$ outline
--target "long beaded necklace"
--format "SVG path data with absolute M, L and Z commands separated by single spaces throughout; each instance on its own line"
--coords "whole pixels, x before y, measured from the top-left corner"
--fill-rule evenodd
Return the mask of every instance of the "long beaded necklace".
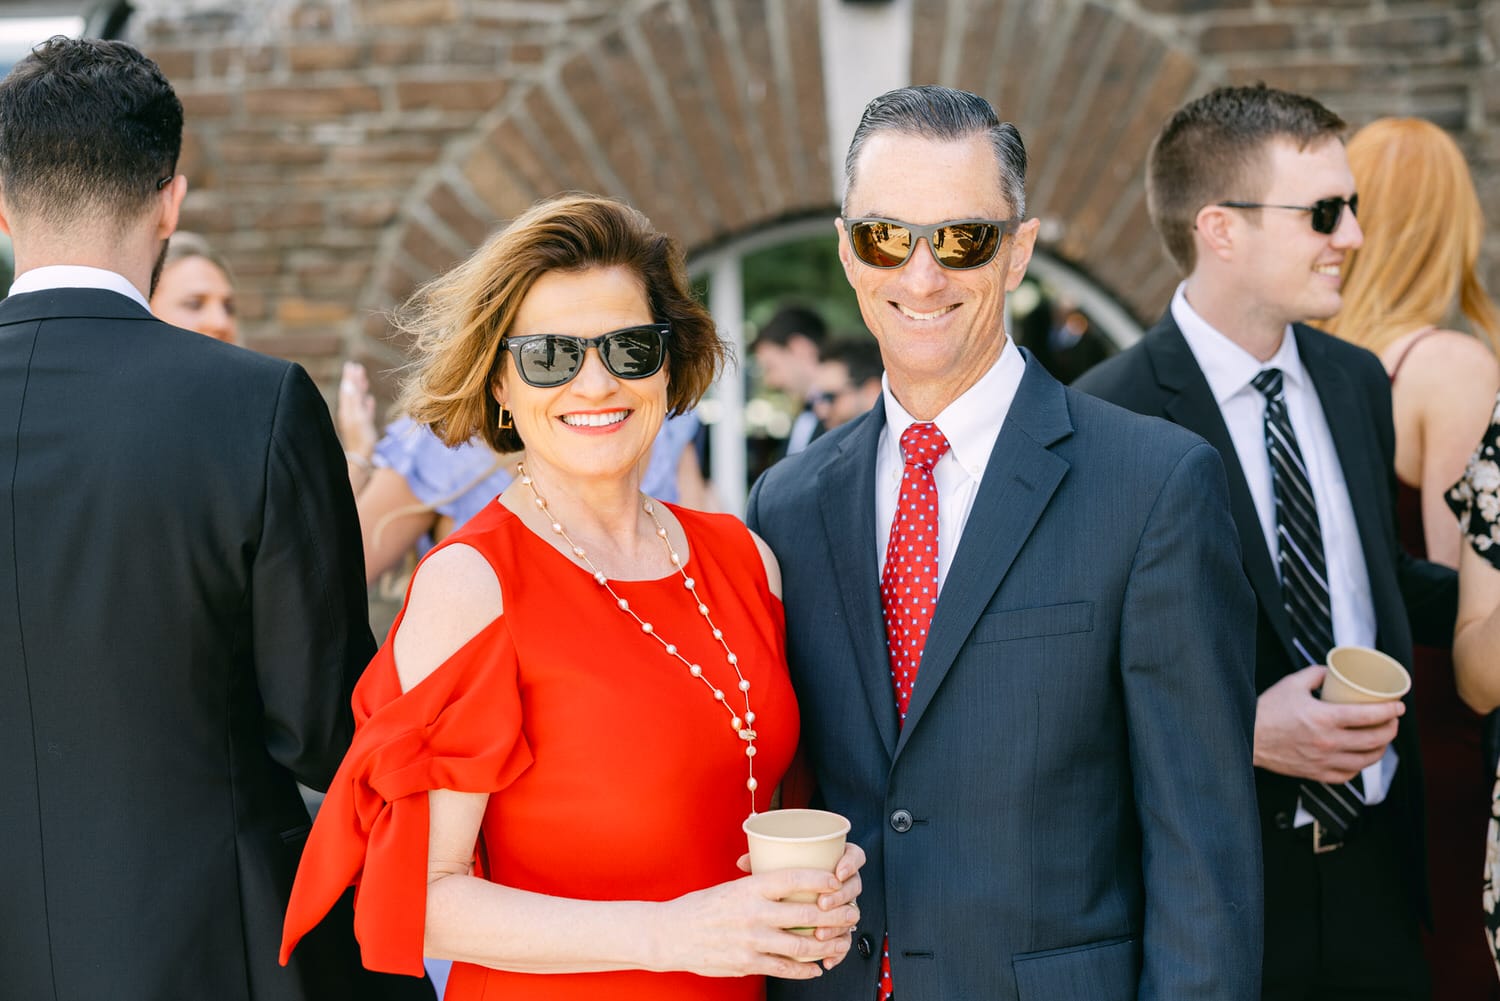
M 708 607 L 696 590 L 696 581 L 686 573 L 679 555 L 672 547 L 668 533 L 656 515 L 654 503 L 642 494 L 642 509 L 654 523 L 656 535 L 662 540 L 671 564 L 682 579 L 683 586 L 696 602 L 697 610 L 724 651 L 726 660 L 738 678 L 737 688 L 744 698 L 744 711 L 742 715 L 728 704 L 726 693 L 705 677 L 702 667 L 683 656 L 675 645 L 662 638 L 651 623 L 643 618 L 614 589 L 609 579 L 590 559 L 583 547 L 577 545 L 553 514 L 522 462 L 516 466 L 521 482 L 530 490 L 536 507 L 549 519 L 551 531 L 566 541 L 571 553 L 614 600 L 616 607 L 636 621 L 642 633 L 656 640 L 666 654 L 683 664 L 691 677 L 700 680 L 730 715 L 730 728 L 744 744 L 748 773 L 746 787 L 749 792 L 751 816 L 756 813 L 755 793 L 758 784 L 754 774 L 757 732 L 752 728 L 757 716 L 751 709 L 749 694 L 751 685 L 740 670 L 737 656 L 725 642 L 722 631 L 714 624 Z

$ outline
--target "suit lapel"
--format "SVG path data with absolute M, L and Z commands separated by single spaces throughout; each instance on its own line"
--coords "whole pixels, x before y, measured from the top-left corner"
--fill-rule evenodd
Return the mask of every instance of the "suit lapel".
M 838 592 L 854 655 L 855 666 L 887 754 L 894 753 L 898 727 L 880 598 L 875 518 L 876 456 L 879 439 L 885 428 L 884 408 L 876 405 L 844 439 L 836 456 L 819 471 L 818 498 L 824 529 L 836 566 L 830 585 Z
M 1033 530 L 1070 465 L 1049 448 L 1073 432 L 1063 388 L 1026 353 L 1026 370 L 991 454 L 960 543 L 946 577 L 929 632 L 907 716 L 896 750 L 897 755 L 914 731 L 979 618 Z
M 1315 388 L 1331 434 L 1357 524 L 1378 621 L 1393 608 L 1404 614 L 1399 595 L 1394 588 L 1387 594 L 1382 586 L 1387 579 L 1375 569 L 1389 564 L 1389 554 L 1382 546 L 1389 530 L 1377 499 L 1391 489 L 1378 467 L 1379 443 L 1372 437 L 1373 419 L 1364 396 L 1352 382 L 1347 372 L 1327 357 L 1324 344 L 1307 329 L 1298 326 L 1294 328 L 1299 354 Z
M 1260 520 L 1229 431 L 1207 381 L 1169 312 L 1147 335 L 1145 345 L 1161 388 L 1165 391 L 1164 413 L 1175 423 L 1200 435 L 1218 450 L 1227 474 L 1232 514 L 1239 531 L 1245 570 L 1261 608 L 1290 657 L 1295 654 L 1292 635 L 1278 576 L 1262 532 Z

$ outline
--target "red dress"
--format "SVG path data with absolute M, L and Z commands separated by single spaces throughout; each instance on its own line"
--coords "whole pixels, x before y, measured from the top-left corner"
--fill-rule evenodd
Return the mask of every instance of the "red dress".
M 354 692 L 357 734 L 316 819 L 294 886 L 285 926 L 283 959 L 350 883 L 357 886 L 355 927 L 367 968 L 421 975 L 427 865 L 427 791 L 438 788 L 489 794 L 476 852 L 479 873 L 498 884 L 565 898 L 663 900 L 742 876 L 735 863 L 746 847 L 741 825 L 750 808 L 745 749 L 710 690 L 626 615 L 582 567 L 530 532 L 510 510 L 495 502 L 441 544 L 469 544 L 489 561 L 501 584 L 505 612 L 409 692 L 402 694 L 391 651 L 396 624 Z M 747 530 L 735 518 L 673 508 L 688 538 L 687 570 L 749 683 L 759 753 L 754 758 L 758 808 L 763 810 L 793 756 L 800 723 L 785 664 L 783 611 L 768 585 L 759 553 Z M 682 973 L 519 974 L 455 962 L 447 986 L 446 1001 L 505 998 L 736 1001 L 763 997 L 761 978 L 713 979 Z M 676 574 L 658 581 L 610 582 L 667 642 L 674 644 L 738 705 L 737 678 Z

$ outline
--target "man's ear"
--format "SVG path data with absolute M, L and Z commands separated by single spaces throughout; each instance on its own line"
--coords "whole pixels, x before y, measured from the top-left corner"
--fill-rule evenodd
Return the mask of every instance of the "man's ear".
M 168 184 L 158 193 L 159 203 L 159 214 L 156 237 L 164 241 L 177 229 L 181 208 L 187 189 L 187 180 L 184 174 L 176 174 Z
M 2 190 L 0 192 L 0 231 L 9 236 L 14 236 L 9 218 L 10 216 L 10 211 Z
M 1235 241 L 1236 219 L 1231 210 L 1220 206 L 1209 204 L 1200 209 L 1194 220 L 1194 238 L 1200 253 L 1210 253 L 1224 261 L 1232 257 Z
M 1014 291 L 1018 288 L 1025 276 L 1034 248 L 1040 225 L 1039 219 L 1033 218 L 1022 223 L 1015 232 L 1012 238 L 1012 244 L 1007 261 L 1005 287 L 1007 292 Z
M 852 284 L 853 279 L 852 272 L 853 263 L 852 250 L 849 241 L 849 236 L 844 221 L 841 217 L 835 217 L 835 225 L 838 236 L 838 255 L 846 275 Z

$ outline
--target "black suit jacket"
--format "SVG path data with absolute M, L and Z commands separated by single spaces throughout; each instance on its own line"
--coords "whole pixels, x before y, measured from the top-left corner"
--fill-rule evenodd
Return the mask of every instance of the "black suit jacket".
M 1457 602 L 1456 577 L 1450 569 L 1411 558 L 1399 545 L 1395 512 L 1394 437 L 1389 380 L 1379 360 L 1372 353 L 1300 323 L 1293 328 L 1299 354 L 1312 381 L 1329 424 L 1358 525 L 1375 610 L 1378 648 L 1411 667 L 1413 640 L 1443 646 L 1451 644 Z M 1185 339 L 1169 312 L 1139 343 L 1086 373 L 1074 384 L 1082 390 L 1141 413 L 1164 417 L 1198 433 L 1219 451 L 1228 474 L 1231 506 L 1239 533 L 1245 572 L 1257 596 L 1256 685 L 1260 692 L 1303 665 L 1294 650 L 1278 577 L 1236 452 L 1215 398 Z M 1401 761 L 1387 801 L 1397 814 L 1405 864 L 1414 899 L 1426 910 L 1421 775 L 1413 712 L 1408 711 L 1400 723 L 1395 745 Z M 1295 811 L 1298 779 L 1256 769 L 1263 831 L 1286 828 Z
M 989 459 L 936 607 L 904 727 L 898 725 L 880 603 L 875 514 L 876 454 L 886 415 L 879 406 L 769 470 L 752 491 L 748 519 L 781 560 L 790 668 L 803 717 L 802 742 L 817 775 L 819 803 L 852 819 L 851 838 L 868 852 L 853 956 L 820 979 L 768 984 L 773 1000 L 839 1001 L 874 997 L 882 935 L 889 930 L 896 997 L 1033 1001 L 1247 1001 L 1260 995 L 1261 871 L 1250 760 L 1254 697 L 1248 644 L 1255 604 L 1243 577 L 1219 456 L 1200 439 L 1161 421 L 1145 420 L 1063 387 L 1023 352 L 1027 368 Z
M 368 626 L 359 531 L 341 452 L 324 401 L 302 368 L 168 326 L 131 300 L 110 291 L 71 289 L 16 295 L 0 304 L 0 846 L 0 995 L 37 999 L 316 999 L 350 997 L 351 937 L 329 928 L 285 970 L 276 964 L 281 920 L 309 819 L 295 781 L 325 788 L 353 734 L 349 693 L 375 646 Z

